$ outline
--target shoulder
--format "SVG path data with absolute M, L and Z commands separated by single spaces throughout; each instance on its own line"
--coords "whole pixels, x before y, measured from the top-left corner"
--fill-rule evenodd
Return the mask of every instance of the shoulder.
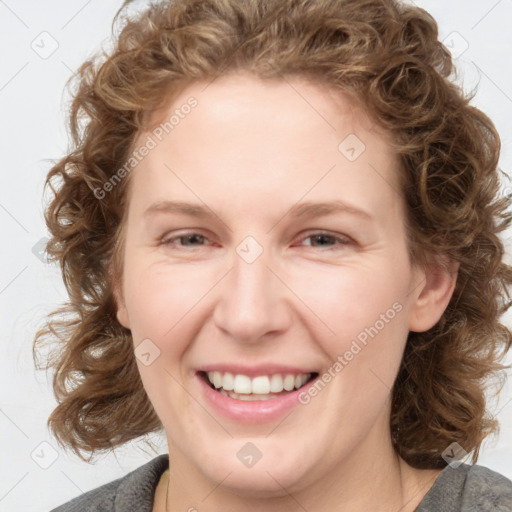
M 416 510 L 418 512 L 456 512 L 512 512 L 512 481 L 500 474 L 484 466 L 462 464 L 457 467 L 446 466 L 440 474 Z
M 510 512 L 512 509 L 512 481 L 502 475 L 483 466 L 474 465 L 469 467 L 467 474 L 465 488 L 464 505 L 470 510 L 501 512 Z
M 50 512 L 128 512 L 133 511 L 142 512 L 151 512 L 154 493 L 161 476 L 168 467 L 168 455 L 160 455 L 125 476 L 85 493 L 54 509 Z

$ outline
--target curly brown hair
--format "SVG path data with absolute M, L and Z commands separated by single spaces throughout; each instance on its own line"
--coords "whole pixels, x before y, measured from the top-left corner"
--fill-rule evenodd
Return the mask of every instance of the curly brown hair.
M 440 321 L 425 333 L 410 332 L 392 396 L 390 425 L 396 452 L 414 468 L 444 468 L 443 450 L 455 440 L 477 460 L 481 443 L 488 434 L 498 432 L 498 421 L 488 416 L 485 399 L 490 377 L 500 377 L 504 366 L 498 362 L 512 345 L 512 334 L 499 320 L 509 304 L 512 268 L 503 262 L 504 246 L 498 235 L 509 225 L 508 200 L 501 196 L 498 163 L 500 141 L 491 119 L 470 104 L 471 97 L 452 81 L 453 66 L 450 54 L 438 39 L 437 23 L 426 11 L 391 0 L 178 0 L 150 5 L 141 15 L 126 16 L 112 52 L 97 54 L 78 69 L 70 112 L 71 151 L 50 169 L 45 184 L 54 194 L 44 216 L 52 237 L 46 249 L 51 261 L 59 261 L 70 300 L 49 316 L 44 327 L 37 332 L 34 343 L 35 357 L 42 342 L 58 340 L 46 366 L 55 368 L 53 385 L 58 404 L 48 421 L 59 442 L 70 447 L 79 455 L 112 448 L 162 427 L 141 383 L 133 351 L 131 333 L 117 322 L 114 285 L 121 282 L 128 176 L 100 198 L 97 192 L 123 167 L 151 112 L 194 80 L 212 80 L 219 75 L 243 69 L 262 79 L 285 79 L 290 76 L 307 77 L 353 96 L 389 132 L 401 163 L 400 173 L 407 206 L 406 228 L 411 262 L 425 266 L 430 255 L 446 255 L 460 264 L 455 291 Z

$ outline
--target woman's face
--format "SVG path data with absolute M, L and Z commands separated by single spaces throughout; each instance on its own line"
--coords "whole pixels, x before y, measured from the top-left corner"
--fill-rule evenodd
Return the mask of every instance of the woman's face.
M 409 330 L 426 330 L 436 323 L 445 306 L 430 307 L 426 275 L 409 263 L 404 228 L 404 205 L 399 192 L 397 159 L 390 150 L 386 136 L 346 97 L 300 79 L 264 82 L 243 73 L 189 86 L 165 108 L 154 114 L 151 129 L 140 136 L 136 145 L 138 165 L 132 172 L 125 242 L 123 288 L 117 317 L 132 333 L 143 384 L 166 432 L 173 461 L 190 475 L 218 482 L 229 488 L 267 494 L 296 490 L 350 467 L 353 475 L 390 446 L 389 418 L 391 391 L 399 366 Z

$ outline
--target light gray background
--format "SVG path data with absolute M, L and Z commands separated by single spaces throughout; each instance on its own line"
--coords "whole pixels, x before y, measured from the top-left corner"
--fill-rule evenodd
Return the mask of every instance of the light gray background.
M 121 476 L 155 456 L 142 442 L 135 442 L 109 455 L 99 457 L 93 466 L 61 450 L 46 428 L 46 420 L 55 404 L 48 379 L 43 372 L 35 372 L 31 355 L 32 339 L 43 318 L 66 298 L 58 267 L 45 265 L 33 252 L 33 247 L 47 234 L 43 219 L 43 181 L 53 159 L 61 158 L 68 146 L 64 122 L 63 89 L 72 72 L 109 37 L 112 19 L 122 0 L 49 0 L 44 2 L 30 1 L 0 0 L 0 19 L 1 63 L 0 67 L 1 157 L 0 218 L 2 233 L 0 288 L 1 335 L 1 374 L 0 430 L 1 434 L 0 511 L 46 511 L 83 492 Z M 474 103 L 493 119 L 502 137 L 501 168 L 510 175 L 511 163 L 512 75 L 510 66 L 512 50 L 512 0 L 484 2 L 477 0 L 417 0 L 416 4 L 426 9 L 439 21 L 441 39 L 446 39 L 459 65 L 460 77 L 466 90 L 480 85 Z M 501 424 L 500 437 L 485 441 L 478 463 L 500 472 L 512 479 L 512 388 L 507 384 L 498 402 L 491 402 Z M 158 453 L 165 453 L 166 447 L 162 436 L 154 436 Z M 509 232 L 506 240 L 509 262 L 512 236 Z M 512 192 L 512 184 L 505 183 L 508 192 Z

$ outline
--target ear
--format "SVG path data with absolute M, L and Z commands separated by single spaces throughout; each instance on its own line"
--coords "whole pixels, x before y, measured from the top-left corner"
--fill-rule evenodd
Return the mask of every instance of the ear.
M 122 290 L 122 286 L 115 285 L 113 291 L 116 307 L 116 315 L 117 319 L 121 325 L 127 329 L 130 329 L 130 323 L 127 309 L 125 304 Z
M 459 263 L 452 260 L 445 256 L 437 258 L 437 261 L 428 265 L 427 269 L 422 269 L 416 268 L 416 277 L 414 282 L 418 283 L 412 293 L 414 295 L 411 307 L 409 321 L 409 331 L 422 332 L 426 331 L 435 325 L 439 320 L 447 307 L 452 296 L 455 288 L 458 273 Z

